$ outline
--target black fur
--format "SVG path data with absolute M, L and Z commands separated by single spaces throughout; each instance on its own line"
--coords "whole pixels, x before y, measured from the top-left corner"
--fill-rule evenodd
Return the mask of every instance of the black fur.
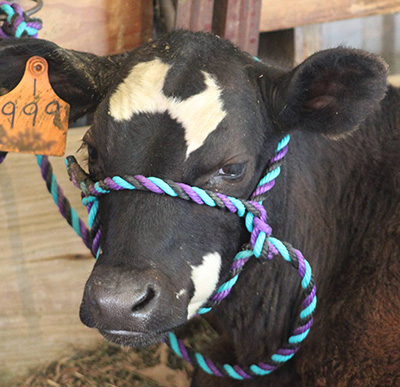
M 121 58 L 96 58 L 88 54 L 69 52 L 40 41 L 22 52 L 37 53 L 47 47 L 62 53 L 60 63 L 51 65 L 51 79 L 62 79 L 62 85 L 56 84 L 65 99 L 84 101 L 85 109 L 97 109 L 94 124 L 84 138 L 91 150 L 89 164 L 91 175 L 96 179 L 116 174 L 141 174 L 159 176 L 244 198 L 250 195 L 277 143 L 287 132 L 292 134 L 289 153 L 284 163 L 281 175 L 265 203 L 274 235 L 300 249 L 312 265 L 318 288 L 318 306 L 313 329 L 297 355 L 287 364 L 269 376 L 245 382 L 217 378 L 196 370 L 192 386 L 383 386 L 400 384 L 400 243 L 400 91 L 392 87 L 386 91 L 386 66 L 380 58 L 358 50 L 341 48 L 318 52 L 289 73 L 257 62 L 226 41 L 204 34 L 178 31 L 158 41 L 144 46 Z M 223 261 L 219 283 L 223 282 L 235 253 L 249 237 L 240 219 L 229 213 L 143 192 L 118 192 L 103 197 L 99 203 L 104 234 L 102 242 L 103 251 L 86 286 L 81 312 L 83 323 L 101 330 L 107 338 L 125 345 L 149 345 L 164 337 L 164 332 L 185 323 L 187 305 L 194 291 L 190 278 L 191 267 L 200 264 L 204 254 L 215 250 L 221 254 Z M 215 360 L 246 365 L 267 359 L 287 338 L 299 308 L 299 279 L 291 267 L 277 257 L 264 264 L 250 260 L 231 294 L 209 317 L 221 336 L 208 352 Z M 184 99 L 204 90 L 202 71 L 210 73 L 223 90 L 223 101 L 227 116 L 201 147 L 185 159 L 184 128 L 167 114 L 141 114 L 124 123 L 115 122 L 108 114 L 109 97 L 134 65 L 157 57 L 173 66 L 163 90 L 166 95 Z M 6 69 L 18 62 L 13 76 L 0 72 L 1 86 L 11 88 L 21 74 L 21 43 L 12 43 L 0 48 L 0 68 Z M 239 181 L 228 180 L 218 174 L 220 168 L 231 163 L 246 163 L 246 173 Z M 77 65 L 72 66 L 79 74 L 79 83 L 71 77 L 69 60 L 105 77 L 89 84 Z M 132 317 L 129 298 L 136 299 Z M 180 289 L 187 290 L 182 298 L 175 296 Z M 73 105 L 77 115 L 82 113 L 81 107 Z M 70 84 L 74 85 L 70 98 L 67 91 Z

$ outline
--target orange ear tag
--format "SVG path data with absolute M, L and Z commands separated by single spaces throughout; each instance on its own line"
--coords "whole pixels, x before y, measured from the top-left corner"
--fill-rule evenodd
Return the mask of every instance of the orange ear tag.
M 24 75 L 19 84 L 10 92 L 0 97 L 0 151 L 23 153 L 29 153 L 53 156 L 64 156 L 66 139 L 68 127 L 69 105 L 55 94 L 49 81 L 47 61 L 43 58 L 35 56 L 30 58 L 27 62 Z

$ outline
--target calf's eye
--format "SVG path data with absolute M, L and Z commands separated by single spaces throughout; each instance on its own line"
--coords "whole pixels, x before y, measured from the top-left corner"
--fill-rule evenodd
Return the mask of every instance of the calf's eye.
M 218 174 L 218 176 L 220 176 L 226 179 L 233 180 L 238 179 L 243 176 L 244 172 L 245 172 L 246 164 L 242 163 L 243 164 L 230 164 L 226 165 L 219 169 Z
M 88 151 L 89 159 L 93 161 L 96 160 L 97 160 L 98 156 L 97 149 L 93 146 L 89 144 L 88 145 Z

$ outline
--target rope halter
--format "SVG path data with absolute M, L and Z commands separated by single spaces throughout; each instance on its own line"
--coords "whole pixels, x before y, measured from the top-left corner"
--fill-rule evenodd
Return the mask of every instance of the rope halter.
M 313 316 L 316 305 L 316 288 L 309 263 L 305 260 L 301 252 L 286 242 L 281 241 L 271 235 L 272 229 L 267 223 L 267 213 L 262 204 L 268 191 L 275 185 L 275 179 L 280 175 L 280 165 L 288 150 L 289 136 L 287 136 L 278 144 L 275 154 L 268 162 L 265 175 L 261 180 L 249 200 L 245 200 L 181 183 L 154 177 L 145 177 L 140 175 L 119 177 L 119 176 L 110 177 L 94 182 L 89 177 L 81 168 L 73 156 L 68 156 L 66 162 L 69 175 L 74 185 L 82 191 L 82 202 L 88 208 L 91 246 L 92 254 L 98 257 L 100 253 L 101 229 L 98 209 L 99 197 L 115 191 L 126 190 L 132 190 L 149 191 L 156 194 L 167 195 L 196 203 L 229 211 L 245 219 L 245 225 L 250 234 L 250 240 L 235 257 L 231 266 L 228 280 L 224 282 L 197 312 L 197 314 L 205 314 L 227 297 L 236 282 L 245 263 L 253 256 L 261 260 L 269 260 L 276 256 L 280 256 L 294 268 L 300 277 L 303 300 L 300 312 L 291 335 L 286 343 L 274 354 L 267 361 L 245 367 L 227 364 L 218 364 L 189 348 L 170 331 L 169 336 L 169 345 L 177 355 L 203 369 L 207 373 L 222 377 L 227 376 L 240 380 L 249 379 L 255 376 L 267 375 L 293 357 L 308 334 L 313 322 Z

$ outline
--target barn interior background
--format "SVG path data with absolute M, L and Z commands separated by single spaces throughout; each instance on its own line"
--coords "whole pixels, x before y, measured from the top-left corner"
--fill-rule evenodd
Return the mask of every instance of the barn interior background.
M 74 385 L 96 385 L 93 378 L 108 378 L 110 385 L 187 386 L 190 371 L 169 359 L 166 348 L 158 348 L 136 353 L 105 346 L 99 334 L 83 326 L 79 321 L 78 310 L 84 284 L 93 265 L 92 257 L 75 234 L 58 212 L 40 176 L 40 171 L 32 156 L 11 154 L 0 167 L 0 386 L 21 385 L 47 385 L 51 386 Z M 62 0 L 44 0 L 44 6 L 36 16 L 42 19 L 44 27 L 38 36 L 53 41 L 66 48 L 92 52 L 101 55 L 123 52 L 175 28 L 183 28 L 212 32 L 229 39 L 252 54 L 287 67 L 299 62 L 317 50 L 342 44 L 362 48 L 383 56 L 390 66 L 391 82 L 400 84 L 400 23 L 400 2 L 396 0 L 332 0 L 328 2 L 313 0 L 285 0 L 280 2 L 269 0 L 135 0 L 128 1 L 82 0 L 76 2 Z M 62 158 L 52 160 L 57 177 L 67 196 L 84 219 L 86 215 L 76 190 L 68 180 Z M 86 127 L 69 130 L 66 154 L 75 154 Z M 88 364 L 86 371 L 94 373 L 90 382 L 78 364 Z M 20 4 L 26 9 L 32 8 L 33 1 L 21 0 Z M 66 377 L 62 370 L 69 364 Z M 77 356 L 83 352 L 84 361 Z

